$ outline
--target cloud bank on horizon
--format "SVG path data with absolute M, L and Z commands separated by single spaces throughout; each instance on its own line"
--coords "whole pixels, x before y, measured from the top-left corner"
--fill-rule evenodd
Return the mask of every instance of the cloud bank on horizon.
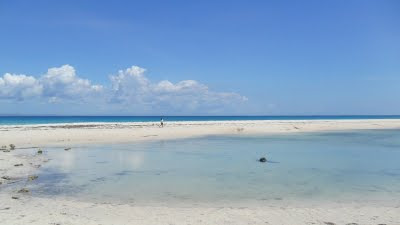
M 109 84 L 105 85 L 95 84 L 91 81 L 77 76 L 75 68 L 67 64 L 60 67 L 49 68 L 46 73 L 38 77 L 22 74 L 5 73 L 0 79 L 0 100 L 11 102 L 39 101 L 51 104 L 93 104 L 105 108 L 109 105 L 115 106 L 121 109 L 128 109 L 143 113 L 150 112 L 155 110 L 160 112 L 169 113 L 203 111 L 214 112 L 224 111 L 229 108 L 247 101 L 246 97 L 234 92 L 222 92 L 210 90 L 208 86 L 195 80 L 184 80 L 174 83 L 167 80 L 157 82 L 153 82 L 145 75 L 146 69 L 137 66 L 133 66 L 124 70 L 119 70 L 117 74 L 110 75 Z

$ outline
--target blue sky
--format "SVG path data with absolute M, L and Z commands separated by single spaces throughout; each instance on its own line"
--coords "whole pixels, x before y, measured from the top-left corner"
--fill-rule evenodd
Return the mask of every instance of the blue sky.
M 0 114 L 65 114 L 174 115 L 243 114 L 247 115 L 354 114 L 400 114 L 400 1 L 394 1 L 157 1 L 14 1 L 0 1 Z

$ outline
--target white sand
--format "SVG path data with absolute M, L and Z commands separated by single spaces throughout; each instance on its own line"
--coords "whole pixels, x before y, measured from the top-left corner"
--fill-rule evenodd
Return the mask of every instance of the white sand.
M 275 224 L 353 224 L 400 224 L 400 202 L 394 199 L 393 204 L 351 203 L 327 203 L 303 206 L 293 205 L 285 206 L 267 202 L 265 206 L 231 207 L 161 207 L 117 204 L 93 203 L 61 198 L 45 198 L 33 197 L 28 193 L 16 193 L 19 189 L 23 187 L 29 175 L 34 175 L 38 166 L 46 162 L 45 155 L 27 154 L 18 149 L 10 152 L 0 151 L 0 177 L 9 176 L 11 180 L 0 179 L 0 224 L 35 224 L 39 225 L 46 224 L 143 224 Z M 357 129 L 400 129 L 400 120 L 335 120 L 319 121 L 236 121 L 214 122 L 181 122 L 167 123 L 166 127 L 160 129 L 155 123 L 103 123 L 51 125 L 0 126 L 0 146 L 12 143 L 18 147 L 37 146 L 44 148 L 48 146 L 58 146 L 67 147 L 79 144 L 128 142 L 148 140 L 193 137 L 197 136 L 227 134 L 232 135 L 257 135 L 277 133 L 325 131 Z M 16 181 L 20 182 L 13 188 L 9 188 L 8 183 Z M 23 163 L 18 167 L 13 165 Z
M 351 205 L 331 206 L 321 206 L 309 208 L 284 207 L 264 206 L 266 207 L 248 208 L 201 208 L 193 207 L 187 208 L 165 207 L 145 207 L 126 205 L 100 204 L 72 201 L 60 199 L 49 199 L 33 198 L 27 196 L 19 200 L 13 200 L 7 195 L 2 194 L 0 197 L 1 201 L 0 206 L 0 223 L 3 224 L 23 225 L 28 224 L 60 224 L 64 225 L 71 224 L 87 225 L 108 224 L 119 224 L 123 225 L 130 224 L 186 224 L 239 224 L 266 224 L 281 225 L 328 224 L 324 222 L 330 222 L 339 225 L 355 223 L 362 225 L 372 225 L 383 224 L 398 225 L 400 220 L 400 209 L 392 207 L 366 206 Z M 3 207 L 12 207 L 5 211 Z
M 148 122 L 124 123 L 90 123 L 34 125 L 12 126 L 0 126 L 0 145 L 12 143 L 18 146 L 47 146 L 54 145 L 65 146 L 83 143 L 116 143 L 146 140 L 182 138 L 211 135 L 258 135 L 276 133 L 310 132 L 321 131 L 328 131 L 358 129 L 393 129 L 400 128 L 400 120 L 316 120 L 248 121 L 213 121 L 191 122 L 167 122 L 165 128 L 160 128 L 158 123 Z

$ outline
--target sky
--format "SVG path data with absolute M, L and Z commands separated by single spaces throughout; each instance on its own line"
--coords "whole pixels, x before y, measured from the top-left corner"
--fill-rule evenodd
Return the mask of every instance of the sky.
M 0 0 L 0 114 L 37 115 L 274 115 L 345 115 L 400 114 L 400 1 L 339 0 L 335 1 L 163 1 L 73 1 L 42 1 Z

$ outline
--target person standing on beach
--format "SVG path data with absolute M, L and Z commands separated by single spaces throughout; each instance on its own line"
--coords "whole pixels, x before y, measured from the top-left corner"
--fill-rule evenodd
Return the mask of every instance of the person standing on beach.
M 164 126 L 164 122 L 162 116 L 160 122 L 162 128 Z

